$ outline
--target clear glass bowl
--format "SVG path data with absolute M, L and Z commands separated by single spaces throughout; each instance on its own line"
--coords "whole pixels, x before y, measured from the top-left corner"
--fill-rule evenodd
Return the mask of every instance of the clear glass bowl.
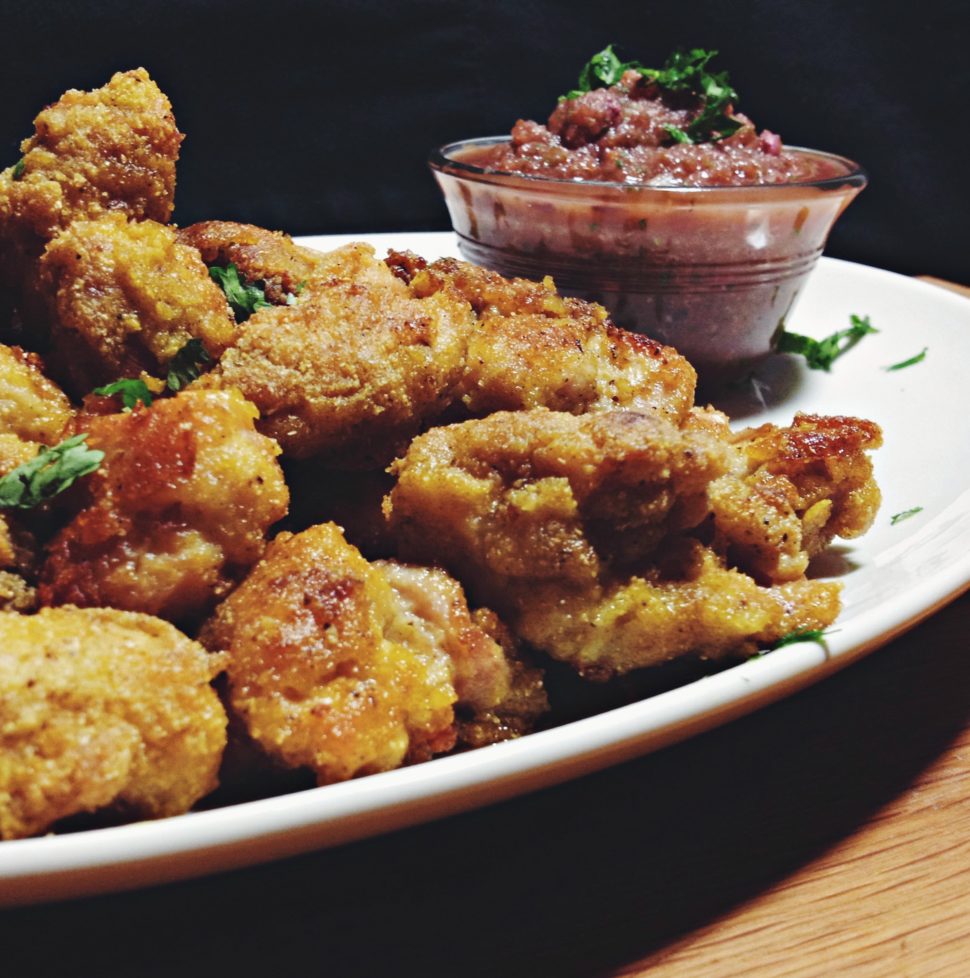
M 826 241 L 834 222 L 867 182 L 866 174 L 855 162 L 830 154 L 789 147 L 793 151 L 811 156 L 826 177 L 807 182 L 736 187 L 670 187 L 561 179 L 489 170 L 468 160 L 509 137 L 490 137 L 449 144 L 434 152 L 429 162 L 444 196 L 463 257 L 505 275 L 538 279 L 550 274 L 561 292 L 599 302 L 609 309 L 616 323 L 674 346 L 696 366 L 703 390 L 712 390 L 749 372 L 758 361 L 768 355 Z

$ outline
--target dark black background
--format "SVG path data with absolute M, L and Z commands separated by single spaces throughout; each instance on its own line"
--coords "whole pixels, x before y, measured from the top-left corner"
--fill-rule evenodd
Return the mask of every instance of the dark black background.
M 740 108 L 789 142 L 838 152 L 864 163 L 872 183 L 846 214 L 831 240 L 828 253 L 908 273 L 927 272 L 970 283 L 967 105 L 970 83 L 965 0 L 854 2 L 787 0 L 580 3 L 545 0 L 447 1 L 173 0 L 135 4 L 120 0 L 46 5 L 0 0 L 0 160 L 12 162 L 37 110 L 69 87 L 100 86 L 113 71 L 144 64 L 173 101 L 179 126 L 187 134 L 180 168 L 176 220 L 183 224 L 209 216 L 246 220 L 298 233 L 445 228 L 448 219 L 425 163 L 430 148 L 450 140 L 507 131 L 518 116 L 543 119 L 589 55 L 611 41 L 646 63 L 660 63 L 676 45 L 715 47 L 741 96 Z

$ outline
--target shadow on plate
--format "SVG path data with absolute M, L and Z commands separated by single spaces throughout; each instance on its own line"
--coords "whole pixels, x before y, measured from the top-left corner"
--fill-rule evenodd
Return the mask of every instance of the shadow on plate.
M 712 405 L 727 414 L 735 427 L 746 421 L 782 405 L 797 395 L 804 383 L 807 370 L 799 358 L 784 353 L 765 358 L 751 374 L 722 391 L 712 393 L 711 400 Z M 705 404 L 705 392 L 701 388 L 696 399 L 698 404 Z

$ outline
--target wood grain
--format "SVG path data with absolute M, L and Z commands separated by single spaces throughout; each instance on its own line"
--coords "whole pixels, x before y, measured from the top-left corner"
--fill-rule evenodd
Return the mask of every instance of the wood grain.
M 927 275 L 921 275 L 916 277 L 922 281 L 956 292 L 965 296 L 970 297 L 970 286 L 965 285 Z

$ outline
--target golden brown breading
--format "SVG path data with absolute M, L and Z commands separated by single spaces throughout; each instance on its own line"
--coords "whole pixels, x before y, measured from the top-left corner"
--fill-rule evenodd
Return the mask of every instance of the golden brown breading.
M 16 838 L 39 834 L 67 816 L 114 806 L 136 817 L 160 817 L 182 813 L 216 786 L 216 773 L 226 738 L 226 713 L 209 683 L 222 666 L 223 656 L 210 654 L 168 624 L 148 616 L 107 609 L 79 609 L 67 607 L 26 615 L 0 611 L 0 838 Z
M 763 582 L 775 583 L 798 579 L 806 571 L 810 558 L 820 553 L 834 538 L 853 539 L 868 530 L 882 501 L 867 452 L 882 444 L 881 430 L 873 422 L 840 416 L 828 417 L 799 414 L 789 428 L 766 425 L 740 432 L 735 440 L 739 456 L 733 472 L 714 482 L 709 491 L 720 549 L 727 549 L 731 561 Z
M 216 359 L 233 339 L 237 328 L 221 288 L 214 282 L 196 250 L 179 242 L 173 229 L 153 221 L 129 222 L 122 214 L 106 214 L 94 220 L 77 220 L 52 240 L 38 264 L 49 303 L 52 341 L 51 363 L 80 398 L 95 386 L 144 371 L 153 376 L 164 376 L 169 362 L 190 339 L 199 338 L 209 356 Z
M 510 675 L 501 648 L 473 623 L 460 588 L 441 571 L 367 563 L 333 524 L 322 524 L 295 535 L 279 534 L 263 559 L 203 628 L 201 639 L 209 648 L 228 650 L 229 705 L 242 717 L 251 736 L 272 756 L 291 766 L 309 766 L 323 784 L 426 759 L 455 745 L 454 710 L 460 686 L 464 696 L 485 708 L 497 706 L 510 690 Z
M 366 245 L 352 245 L 326 256 L 332 274 L 323 282 L 309 284 L 294 305 L 261 308 L 241 326 L 239 337 L 214 370 L 203 379 L 203 386 L 236 387 L 260 410 L 259 429 L 277 439 L 288 457 L 324 456 L 330 464 L 354 468 L 378 468 L 387 463 L 425 421 L 441 413 L 463 372 L 471 314 L 468 304 L 444 288 L 426 299 L 417 298 Z
M 0 173 L 0 278 L 18 286 L 30 263 L 56 233 L 78 218 L 93 218 L 107 211 L 119 211 L 137 220 L 150 219 L 167 223 L 173 210 L 176 162 L 182 137 L 176 126 L 169 101 L 142 68 L 114 75 L 106 86 L 89 92 L 70 90 L 35 118 L 35 135 L 21 143 L 22 161 Z
M 709 480 L 723 472 L 729 458 L 729 447 L 705 429 L 679 428 L 659 416 L 627 411 L 600 412 L 579 417 L 540 408 L 521 412 L 499 412 L 484 419 L 433 429 L 414 441 L 403 460 L 393 466 L 399 481 L 389 497 L 387 511 L 403 556 L 421 561 L 440 560 L 466 584 L 474 585 L 476 601 L 491 605 L 493 595 L 543 580 L 589 582 L 598 579 L 606 561 L 621 553 L 624 564 L 648 558 L 668 534 L 697 526 L 708 514 L 705 493 Z
M 696 540 L 686 538 L 669 542 L 663 561 L 639 574 L 605 573 L 588 587 L 544 581 L 528 589 L 528 595 L 516 601 L 514 626 L 521 637 L 557 659 L 570 663 L 587 678 L 600 680 L 689 654 L 711 659 L 747 656 L 797 630 L 824 629 L 834 621 L 840 611 L 839 584 L 804 579 L 773 587 L 762 587 L 742 571 L 727 567 L 719 555 Z
M 37 606 L 36 590 L 21 575 L 5 570 L 0 570 L 0 612 L 5 611 L 21 613 L 28 613 L 34 611 Z M 3 546 L 4 521 L 0 517 L 0 550 Z
M 255 409 L 235 391 L 184 391 L 175 397 L 156 401 L 149 409 L 139 406 L 130 412 L 105 416 L 81 415 L 76 425 L 89 433 L 88 446 L 106 452 L 99 469 L 77 485 L 83 501 L 80 511 L 53 539 L 41 576 L 41 603 L 109 606 L 154 614 L 179 622 L 191 622 L 229 589 L 263 553 L 267 528 L 286 514 L 288 494 L 276 456 L 279 447 L 254 429 Z
M 74 414 L 72 407 L 65 394 L 43 374 L 43 362 L 35 354 L 27 353 L 18 347 L 10 347 L 0 344 L 0 433 L 17 435 L 21 439 L 53 445 L 60 441 L 67 426 Z
M 803 574 L 776 575 L 780 585 L 766 588 L 731 561 L 730 540 L 746 511 L 721 527 L 721 516 L 740 500 L 716 493 L 726 477 L 741 485 L 740 470 L 750 455 L 754 471 L 774 466 L 800 480 L 807 512 L 793 511 L 797 526 L 817 506 L 830 513 L 837 532 L 860 532 L 873 513 L 869 505 L 878 495 L 864 451 L 878 444 L 878 428 L 852 419 L 798 419 L 791 429 L 766 428 L 739 440 L 717 412 L 695 410 L 681 427 L 655 416 L 625 410 L 577 416 L 538 410 L 500 414 L 427 432 L 413 442 L 406 456 L 394 465 L 399 480 L 385 505 L 402 556 L 418 560 L 440 559 L 467 586 L 475 599 L 496 607 L 519 637 L 596 679 L 691 653 L 707 657 L 746 654 L 797 629 L 827 627 L 839 612 L 838 585 L 804 579 Z M 785 511 L 763 511 L 762 539 L 771 534 L 772 553 L 784 556 L 787 539 L 771 522 L 785 523 Z M 799 554 L 807 534 L 799 534 Z
M 286 304 L 290 297 L 301 293 L 310 281 L 321 276 L 326 263 L 321 263 L 321 253 L 296 245 L 288 235 L 251 225 L 222 221 L 206 221 L 178 230 L 179 241 L 197 249 L 206 265 L 235 265 L 241 277 L 250 282 L 259 282 L 263 284 L 266 300 L 273 304 Z
M 575 414 L 618 407 L 660 413 L 677 420 L 684 418 L 692 405 L 697 376 L 687 360 L 670 347 L 616 327 L 600 305 L 558 295 L 550 277 L 540 282 L 509 278 L 455 259 L 442 259 L 428 266 L 414 256 L 391 252 L 388 261 L 418 294 L 430 294 L 447 283 L 471 303 L 479 321 L 469 343 L 467 371 L 457 392 L 467 412 L 478 417 L 501 410 L 519 410 L 542 406 Z

